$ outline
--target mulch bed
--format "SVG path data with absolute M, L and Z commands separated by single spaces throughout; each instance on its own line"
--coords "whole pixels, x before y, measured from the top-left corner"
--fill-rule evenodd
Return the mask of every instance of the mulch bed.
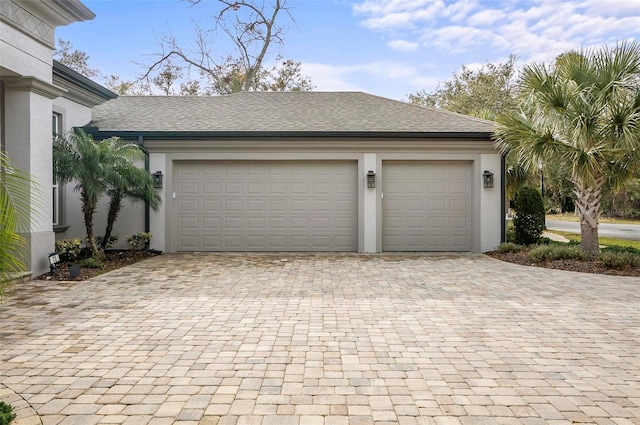
M 37 277 L 42 280 L 69 281 L 84 281 L 96 276 L 143 260 L 161 254 L 157 251 L 135 250 L 116 250 L 107 252 L 107 258 L 103 263 L 102 268 L 94 268 L 80 267 L 80 272 L 78 276 L 73 278 L 69 278 L 69 264 L 61 262 L 58 266 L 55 274 L 47 273 Z
M 640 277 L 640 268 L 636 267 L 627 267 L 620 269 L 607 268 L 601 261 L 595 260 L 561 260 L 547 261 L 539 263 L 533 263 L 527 259 L 527 253 L 524 251 L 516 253 L 504 253 L 493 251 L 486 254 L 492 257 L 507 262 L 523 265 L 578 272 L 622 276 Z
M 543 262 L 535 264 L 528 260 L 526 252 L 510 253 L 503 253 L 496 251 L 486 253 L 492 257 L 504 261 L 521 265 L 588 273 L 622 276 L 640 277 L 640 268 L 634 268 L 628 267 L 620 269 L 607 268 L 601 261 L 561 260 Z M 97 269 L 81 267 L 79 276 L 70 279 L 68 266 L 65 262 L 60 264 L 57 271 L 53 276 L 49 273 L 41 275 L 39 279 L 45 280 L 68 281 L 83 281 L 104 273 L 113 270 L 129 265 L 160 254 L 156 251 L 129 250 L 107 252 L 107 258 L 102 267 Z

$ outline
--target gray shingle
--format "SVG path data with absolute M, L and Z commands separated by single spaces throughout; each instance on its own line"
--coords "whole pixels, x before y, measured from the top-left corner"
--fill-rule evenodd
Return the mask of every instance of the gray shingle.
M 493 132 L 492 122 L 440 110 L 425 108 L 360 92 L 245 92 L 226 96 L 201 96 L 189 97 L 167 96 L 122 96 L 94 108 L 89 126 L 98 127 L 100 131 L 236 131 L 256 132 L 260 131 L 362 132 Z

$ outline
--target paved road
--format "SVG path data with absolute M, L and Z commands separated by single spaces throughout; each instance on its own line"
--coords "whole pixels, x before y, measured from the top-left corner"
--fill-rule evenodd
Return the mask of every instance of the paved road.
M 19 406 L 19 424 L 264 425 L 569 425 L 573 423 L 600 425 L 640 425 L 640 283 L 638 278 L 585 274 L 514 265 L 476 254 L 393 255 L 181 254 L 161 256 L 81 282 L 32 281 L 18 286 L 0 312 L 0 398 Z
M 600 223 L 599 230 L 599 236 L 611 237 L 616 238 L 630 240 L 636 240 L 640 241 L 640 224 L 622 224 Z M 579 233 L 580 231 L 580 226 L 578 222 L 574 222 L 546 219 L 546 226 L 548 230 L 555 230 Z

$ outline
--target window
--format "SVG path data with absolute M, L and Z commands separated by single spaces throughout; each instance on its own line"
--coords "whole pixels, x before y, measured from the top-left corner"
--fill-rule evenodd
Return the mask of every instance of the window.
M 59 203 L 60 205 L 59 198 L 58 184 L 53 184 L 52 188 L 53 192 L 53 205 L 52 203 L 53 208 L 52 213 L 53 221 L 53 225 L 55 226 L 59 224 Z
M 61 192 L 58 184 L 54 176 L 52 184 L 52 194 L 53 198 L 52 203 L 52 223 L 54 227 L 63 224 L 60 222 L 61 214 Z M 58 113 L 54 112 L 52 115 L 52 139 L 62 134 L 62 115 Z
M 54 112 L 52 115 L 52 137 L 56 138 L 55 137 L 61 134 L 62 124 L 62 115 Z

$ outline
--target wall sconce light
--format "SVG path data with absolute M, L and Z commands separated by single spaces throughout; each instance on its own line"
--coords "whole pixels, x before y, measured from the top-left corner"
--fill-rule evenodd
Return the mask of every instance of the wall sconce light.
M 483 177 L 484 188 L 493 188 L 494 186 L 494 173 L 487 171 L 486 169 L 482 175 Z
M 163 174 L 160 170 L 152 174 L 154 188 L 160 189 L 163 188 Z
M 367 173 L 366 178 L 367 176 L 367 187 L 370 188 L 375 188 L 376 186 L 376 174 L 371 170 Z

